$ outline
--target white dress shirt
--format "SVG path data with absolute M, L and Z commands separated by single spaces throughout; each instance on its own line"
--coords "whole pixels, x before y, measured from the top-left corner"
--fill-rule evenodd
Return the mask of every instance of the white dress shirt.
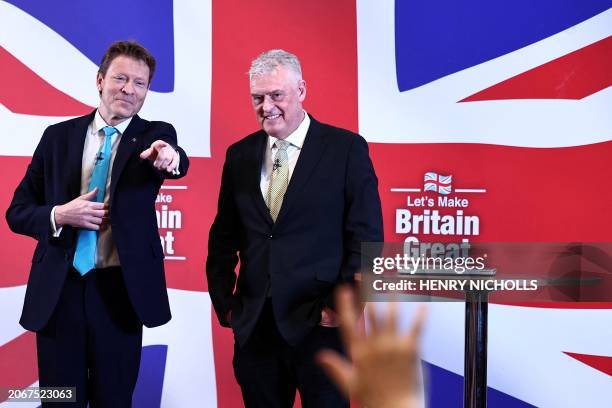
M 305 110 L 304 113 L 304 118 L 295 131 L 293 132 L 286 138 L 284 140 L 290 143 L 289 147 L 287 149 L 289 173 L 288 176 L 290 181 L 297 162 L 311 121 Z M 274 158 L 278 149 L 274 143 L 279 139 L 269 135 L 268 136 L 268 142 L 261 170 L 260 187 L 265 201 L 268 193 L 270 178 L 272 174 Z
M 105 135 L 103 128 L 108 126 L 97 110 L 94 119 L 87 129 L 83 151 L 81 174 L 81 185 L 80 194 L 83 195 L 89 191 L 89 185 L 95 164 L 96 157 L 104 144 Z M 98 231 L 97 247 L 96 254 L 96 268 L 102 268 L 120 265 L 119 259 L 116 247 L 112 239 L 112 230 L 109 223 L 106 227 Z M 106 182 L 104 201 L 105 204 L 109 205 L 112 169 L 117 150 L 122 136 L 126 129 L 130 123 L 132 118 L 128 119 L 115 126 L 117 132 L 111 136 L 111 156 L 109 166 L 109 171 Z M 51 225 L 54 237 L 58 237 L 61 234 L 62 228 L 56 228 L 55 221 L 55 212 L 56 206 L 51 211 Z

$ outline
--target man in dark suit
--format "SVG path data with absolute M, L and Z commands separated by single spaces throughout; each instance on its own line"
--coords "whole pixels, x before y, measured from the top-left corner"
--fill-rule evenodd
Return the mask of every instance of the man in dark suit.
M 24 328 L 36 332 L 40 387 L 76 387 L 76 403 L 54 404 L 50 406 L 86 406 L 88 401 L 93 407 L 130 407 L 139 368 L 143 324 L 152 327 L 164 324 L 171 318 L 165 282 L 162 250 L 157 228 L 154 204 L 157 193 L 165 178 L 176 178 L 185 176 L 189 163 L 184 151 L 177 144 L 176 132 L 169 123 L 145 121 L 136 115 L 143 105 L 155 67 L 155 60 L 147 50 L 137 43 L 122 41 L 111 45 L 103 57 L 96 80 L 100 98 L 99 108 L 90 114 L 50 126 L 45 130 L 23 179 L 17 188 L 6 216 L 9 226 L 14 232 L 34 237 L 38 242 L 35 249 L 20 323 Z
M 333 291 L 340 283 L 352 283 L 360 264 L 361 242 L 383 241 L 381 209 L 376 179 L 365 139 L 351 132 L 320 123 L 302 109 L 302 103 L 306 96 L 306 84 L 301 75 L 300 63 L 296 56 L 282 50 L 270 50 L 253 61 L 249 72 L 252 103 L 262 129 L 246 137 L 228 148 L 223 171 L 217 214 L 210 231 L 207 265 L 208 289 L 220 323 L 233 329 L 235 334 L 234 369 L 247 407 L 292 407 L 297 387 L 304 407 L 348 407 L 348 402 L 338 392 L 314 361 L 314 356 L 322 347 L 342 351 L 334 316 Z M 241 264 L 238 278 L 234 270 L 239 259 Z

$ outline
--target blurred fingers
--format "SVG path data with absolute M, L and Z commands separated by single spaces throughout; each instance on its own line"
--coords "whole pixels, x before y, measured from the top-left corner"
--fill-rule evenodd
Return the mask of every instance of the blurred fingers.
M 351 387 L 351 383 L 353 375 L 353 369 L 351 363 L 342 356 L 336 352 L 331 350 L 323 350 L 317 354 L 316 358 L 317 362 L 321 365 L 326 373 L 335 383 L 343 394 L 348 398 L 350 395 Z

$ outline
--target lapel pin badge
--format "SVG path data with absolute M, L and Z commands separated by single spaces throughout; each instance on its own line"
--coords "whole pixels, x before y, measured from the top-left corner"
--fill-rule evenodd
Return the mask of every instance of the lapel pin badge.
M 135 137 L 131 139 L 132 142 L 136 142 L 137 139 Z

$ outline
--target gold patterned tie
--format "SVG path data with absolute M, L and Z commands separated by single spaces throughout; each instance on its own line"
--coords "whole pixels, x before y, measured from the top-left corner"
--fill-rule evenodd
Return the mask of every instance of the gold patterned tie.
M 266 203 L 270 211 L 270 214 L 273 220 L 276 221 L 288 186 L 289 178 L 288 158 L 287 149 L 289 147 L 290 143 L 284 140 L 277 140 L 275 143 L 277 150 L 273 163 L 273 167 L 267 197 Z

